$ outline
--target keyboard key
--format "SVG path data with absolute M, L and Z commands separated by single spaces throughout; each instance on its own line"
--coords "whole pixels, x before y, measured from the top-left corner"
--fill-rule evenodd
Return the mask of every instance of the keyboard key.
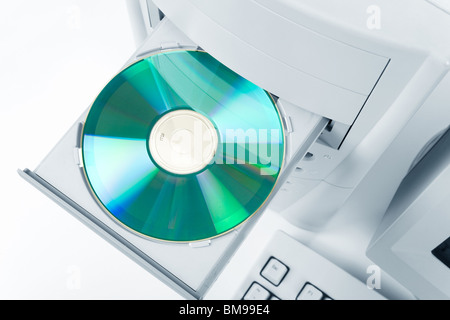
M 300 293 L 297 297 L 297 300 L 321 300 L 323 296 L 323 295 L 322 291 L 321 291 L 312 285 L 308 283 L 303 287 L 303 288 Z
M 243 298 L 243 300 L 268 300 L 271 294 L 270 292 L 258 283 L 254 282 L 253 282 L 249 289 L 247 291 Z
M 264 267 L 262 271 L 261 272 L 261 276 L 263 277 L 273 284 L 273 285 L 278 286 L 284 278 L 289 270 L 287 266 L 277 259 L 273 257 L 271 257 Z
M 269 300 L 280 300 L 280 298 L 274 295 L 272 295 Z

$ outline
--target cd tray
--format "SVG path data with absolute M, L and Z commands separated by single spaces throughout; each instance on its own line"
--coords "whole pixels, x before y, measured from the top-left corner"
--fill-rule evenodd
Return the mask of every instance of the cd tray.
M 288 103 L 279 101 L 280 112 L 284 122 L 287 145 L 284 168 L 277 185 L 263 208 L 246 222 L 234 230 L 214 239 L 191 243 L 169 243 L 145 238 L 124 228 L 112 219 L 100 206 L 92 195 L 84 177 L 83 169 L 79 156 L 81 130 L 88 111 L 84 112 L 53 149 L 34 171 L 27 169 L 18 171 L 21 176 L 109 242 L 162 281 L 188 299 L 202 299 L 218 275 L 242 242 L 289 174 L 321 133 L 329 120 L 305 111 Z M 191 41 L 168 20 L 164 19 L 157 27 L 126 65 L 152 52 L 167 49 L 168 44 L 183 48 L 199 48 Z

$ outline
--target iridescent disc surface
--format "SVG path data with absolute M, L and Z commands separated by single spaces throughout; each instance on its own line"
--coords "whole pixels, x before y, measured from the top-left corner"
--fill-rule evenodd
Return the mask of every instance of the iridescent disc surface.
M 107 212 L 123 225 L 142 235 L 161 240 L 186 242 L 212 238 L 231 230 L 249 218 L 262 206 L 273 189 L 281 169 L 284 152 L 284 134 L 278 111 L 272 99 L 267 92 L 233 72 L 205 52 L 180 50 L 159 53 L 139 61 L 126 68 L 110 81 L 94 102 L 85 121 L 82 138 L 82 150 L 85 174 L 95 196 Z M 202 170 L 189 174 L 175 174 L 160 167 L 153 159 L 149 149 L 149 136 L 157 120 L 172 111 L 183 109 L 192 110 L 209 119 L 217 131 L 218 143 L 214 159 Z

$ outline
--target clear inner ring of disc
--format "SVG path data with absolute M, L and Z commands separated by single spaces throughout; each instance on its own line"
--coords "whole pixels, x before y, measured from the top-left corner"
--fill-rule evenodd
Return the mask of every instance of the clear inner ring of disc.
M 181 109 L 172 111 L 161 117 L 152 128 L 149 139 L 149 150 L 154 161 L 163 169 L 171 173 L 183 175 L 195 173 L 203 169 L 210 164 L 214 157 L 217 150 L 218 142 L 218 136 L 215 128 L 211 121 L 200 113 L 190 110 Z

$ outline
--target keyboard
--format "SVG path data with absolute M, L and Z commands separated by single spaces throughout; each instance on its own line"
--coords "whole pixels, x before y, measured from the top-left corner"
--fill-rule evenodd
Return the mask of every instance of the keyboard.
M 374 289 L 370 289 L 362 282 L 320 255 L 299 242 L 282 231 L 277 231 L 264 249 L 254 265 L 234 298 L 245 300 L 378 300 L 386 299 Z

